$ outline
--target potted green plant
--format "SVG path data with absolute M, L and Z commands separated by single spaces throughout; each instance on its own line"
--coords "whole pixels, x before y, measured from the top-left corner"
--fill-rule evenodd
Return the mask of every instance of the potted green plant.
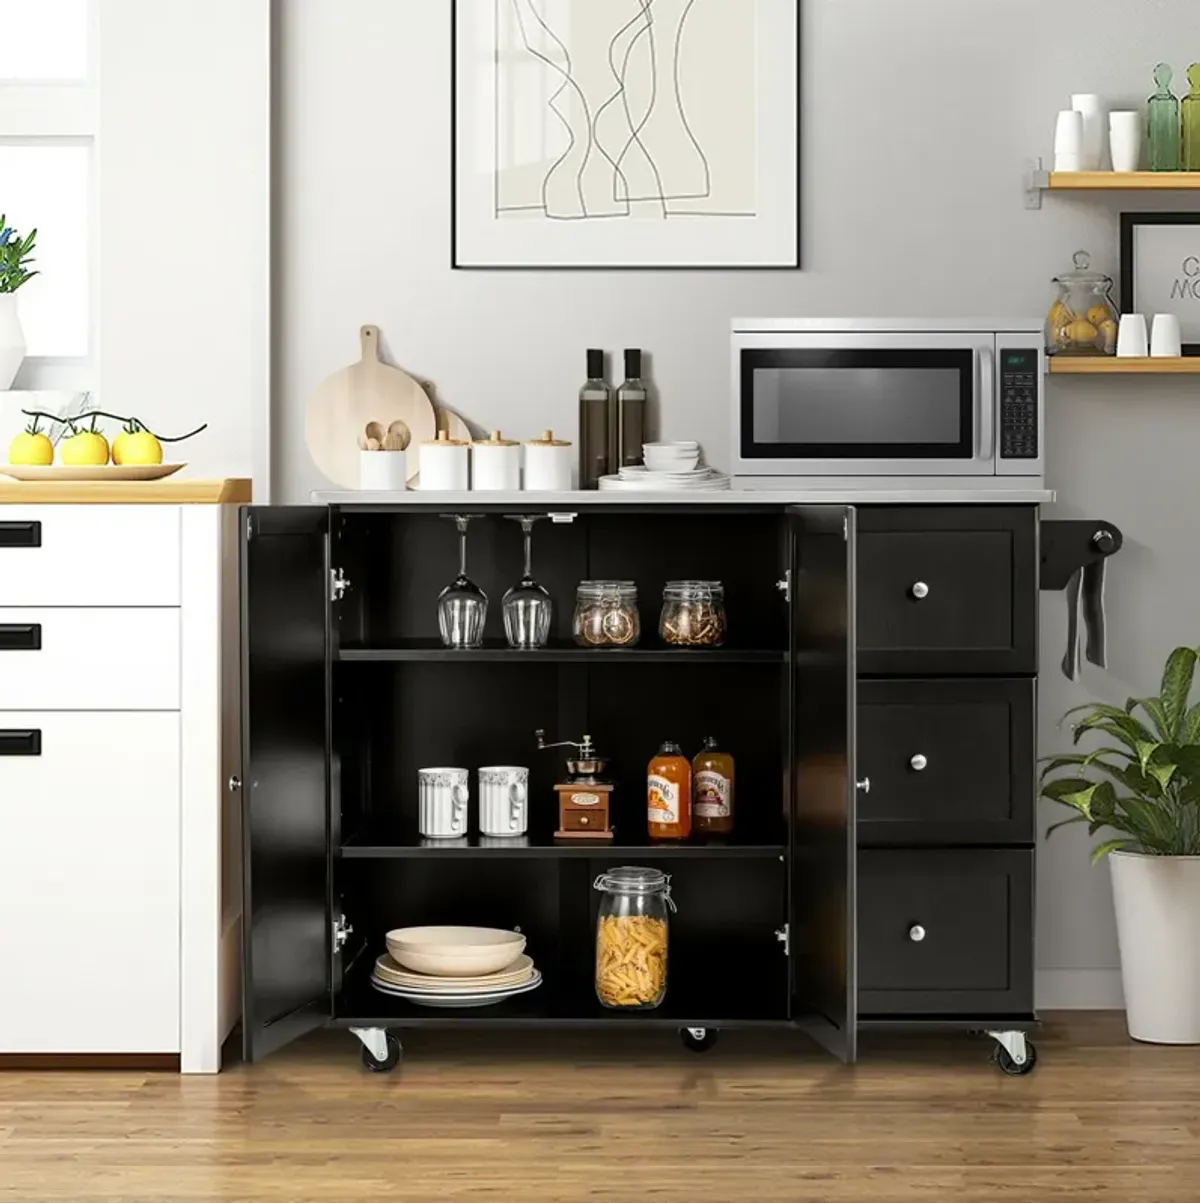
M 29 270 L 33 261 L 31 253 L 36 243 L 37 229 L 22 237 L 8 225 L 4 215 L 0 215 L 0 391 L 9 389 L 24 359 L 27 348 L 16 305 L 16 291 L 39 273 Z
M 1093 864 L 1107 857 L 1110 863 L 1129 1033 L 1136 1040 L 1168 1044 L 1200 1043 L 1200 705 L 1189 702 L 1200 651 L 1184 647 L 1170 653 L 1158 696 L 1129 699 L 1124 708 L 1095 702 L 1070 711 L 1064 720 L 1083 714 L 1073 727 L 1076 747 L 1088 736 L 1106 737 L 1101 747 L 1050 758 L 1043 768 L 1041 795 L 1076 812 L 1047 831 L 1071 824 L 1088 824 L 1089 834 L 1107 834 L 1092 852 Z

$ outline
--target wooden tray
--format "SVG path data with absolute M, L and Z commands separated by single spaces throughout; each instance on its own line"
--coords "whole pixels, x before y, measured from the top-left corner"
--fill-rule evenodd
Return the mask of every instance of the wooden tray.
M 27 466 L 5 464 L 0 466 L 0 474 L 22 482 L 39 482 L 43 481 L 76 482 L 156 481 L 170 477 L 184 468 L 186 464 L 72 466 L 66 465 Z

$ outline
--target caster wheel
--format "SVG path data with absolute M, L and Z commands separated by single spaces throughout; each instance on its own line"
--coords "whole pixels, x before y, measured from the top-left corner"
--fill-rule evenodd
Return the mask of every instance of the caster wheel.
M 1006 1050 L 998 1044 L 993 1054 L 993 1058 L 1004 1074 L 1011 1076 L 1023 1076 L 1031 1072 L 1037 1064 L 1037 1053 L 1033 1042 L 1026 1042 L 1027 1055 L 1024 1064 L 1017 1064 Z
M 714 1029 L 692 1028 L 680 1029 L 680 1037 L 684 1047 L 693 1053 L 703 1053 L 709 1051 L 717 1043 L 719 1036 L 719 1031 Z
M 402 1055 L 402 1046 L 399 1038 L 389 1033 L 386 1038 L 387 1044 L 387 1054 L 384 1060 L 377 1060 L 366 1046 L 362 1046 L 362 1061 L 367 1069 L 375 1073 L 387 1073 L 392 1071 L 400 1062 Z

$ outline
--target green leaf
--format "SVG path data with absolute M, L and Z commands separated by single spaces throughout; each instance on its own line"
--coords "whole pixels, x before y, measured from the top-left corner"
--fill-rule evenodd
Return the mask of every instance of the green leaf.
M 1174 736 L 1171 718 L 1162 702 L 1159 698 L 1144 698 L 1136 700 L 1135 707 L 1141 707 L 1153 723 L 1159 737 L 1164 742 L 1171 742 Z
M 1191 647 L 1180 647 L 1170 654 L 1165 667 L 1161 688 L 1161 701 L 1167 724 L 1163 736 L 1166 741 L 1177 739 L 1179 727 L 1185 715 L 1196 667 L 1197 652 Z
M 1093 866 L 1113 851 L 1121 850 L 1131 846 L 1131 840 L 1119 838 L 1106 841 L 1092 849 L 1090 860 Z
M 1181 745 L 1195 744 L 1200 743 L 1200 702 L 1188 709 L 1181 724 L 1177 737 L 1177 743 Z
M 1176 750 L 1167 745 L 1161 745 L 1152 755 L 1144 768 L 1158 783 L 1164 793 L 1177 770 L 1178 765 L 1174 754 Z

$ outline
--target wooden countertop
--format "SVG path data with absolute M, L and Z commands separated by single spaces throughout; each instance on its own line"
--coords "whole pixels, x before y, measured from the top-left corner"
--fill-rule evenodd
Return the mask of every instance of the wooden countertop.
M 152 504 L 180 505 L 185 504 L 209 505 L 249 503 L 252 499 L 252 482 L 247 479 L 173 479 L 150 482 L 113 481 L 91 482 L 40 481 L 35 483 L 24 483 L 0 476 L 0 504 L 98 504 L 121 505 Z

